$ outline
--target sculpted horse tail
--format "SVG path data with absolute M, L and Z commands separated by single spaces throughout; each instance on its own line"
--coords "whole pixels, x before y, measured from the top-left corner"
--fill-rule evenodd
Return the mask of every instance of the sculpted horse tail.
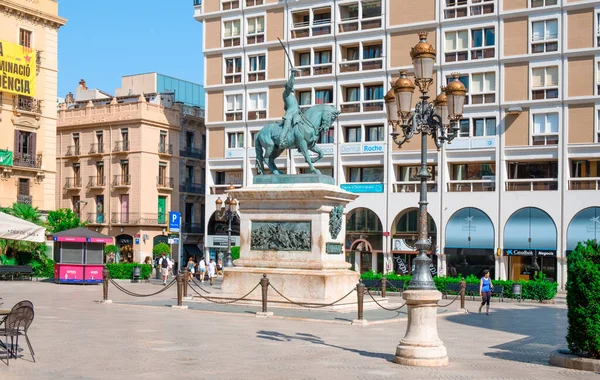
M 260 140 L 258 134 L 256 134 L 254 141 L 256 156 L 256 162 L 255 166 L 257 170 L 257 174 L 259 175 L 264 174 L 264 163 L 263 148 L 260 142 Z

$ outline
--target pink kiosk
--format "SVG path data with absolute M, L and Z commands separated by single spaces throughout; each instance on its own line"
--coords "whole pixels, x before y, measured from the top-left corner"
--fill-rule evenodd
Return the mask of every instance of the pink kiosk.
M 82 227 L 73 229 L 63 231 L 53 234 L 55 270 L 54 273 L 56 283 L 94 284 L 102 282 L 102 272 L 104 268 L 104 247 L 106 243 L 113 243 L 112 237 L 95 232 Z

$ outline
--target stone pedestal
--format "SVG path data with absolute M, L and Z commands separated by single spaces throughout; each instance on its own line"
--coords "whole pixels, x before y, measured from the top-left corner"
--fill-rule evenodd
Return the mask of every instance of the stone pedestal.
M 355 287 L 359 279 L 359 273 L 349 270 L 351 265 L 345 261 L 344 247 L 345 229 L 345 212 L 343 208 L 358 196 L 331 184 L 332 178 L 324 176 L 261 176 L 263 183 L 251 185 L 242 189 L 230 191 L 231 196 L 239 201 L 240 227 L 240 258 L 234 262 L 234 268 L 225 268 L 222 289 L 225 294 L 241 297 L 259 283 L 262 274 L 267 274 L 271 285 L 293 301 L 316 303 L 329 303 L 341 298 Z M 284 301 L 273 290 L 269 289 L 268 300 Z M 261 290 L 259 286 L 250 297 L 260 299 Z M 287 177 L 295 183 L 283 183 Z M 304 178 L 314 183 L 301 183 Z
M 441 293 L 436 290 L 409 290 L 402 293 L 402 297 L 407 301 L 408 322 L 406 334 L 397 347 L 396 351 L 395 362 L 399 364 L 412 366 L 435 367 L 448 365 L 448 358 L 446 348 L 438 336 L 437 329 L 437 303 L 442 297 Z

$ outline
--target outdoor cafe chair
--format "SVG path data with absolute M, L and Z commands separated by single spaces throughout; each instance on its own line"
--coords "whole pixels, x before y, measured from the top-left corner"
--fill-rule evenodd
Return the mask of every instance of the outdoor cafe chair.
M 0 331 L 0 337 L 4 335 L 4 343 L 0 342 L 0 343 L 6 350 L 6 354 L 7 366 L 9 363 L 9 357 L 17 358 L 19 336 L 23 335 L 25 338 L 34 362 L 35 362 L 35 355 L 27 334 L 28 329 L 32 322 L 34 317 L 34 311 L 32 306 L 26 304 L 19 306 L 15 305 L 11 311 L 6 317 L 4 321 L 4 327 Z M 10 349 L 8 340 L 10 336 Z

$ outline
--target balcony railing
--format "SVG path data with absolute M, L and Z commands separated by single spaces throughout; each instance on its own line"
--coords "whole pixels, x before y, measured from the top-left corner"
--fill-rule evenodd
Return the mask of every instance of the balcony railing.
M 420 181 L 398 181 L 393 184 L 393 191 L 396 193 L 410 192 L 411 193 L 418 193 L 420 190 Z M 438 192 L 438 186 L 437 182 L 428 182 L 427 185 L 427 192 Z
M 241 111 L 237 111 L 239 112 L 226 112 L 226 121 L 231 121 L 242 120 L 243 116 L 243 112 Z
M 248 73 L 248 81 L 252 82 L 257 81 L 264 81 L 266 78 L 266 73 L 264 72 L 250 72 L 252 73 Z
M 495 181 L 485 180 L 451 180 L 448 184 L 448 192 L 476 192 L 491 191 L 495 191 Z
M 29 168 L 41 168 L 42 162 L 42 154 L 35 155 L 31 154 L 22 154 L 16 153 L 13 162 L 14 167 L 15 166 Z
M 87 213 L 86 223 L 91 224 L 103 224 L 107 223 L 106 213 Z
M 383 101 L 365 101 L 367 102 L 363 102 L 362 107 L 363 105 L 363 112 L 372 112 L 383 111 L 384 105 Z
M 104 152 L 104 144 L 103 144 L 93 143 L 95 144 L 90 144 L 90 149 L 89 154 L 103 154 Z
M 265 119 L 266 117 L 266 110 L 259 110 L 255 111 L 249 111 L 247 115 L 249 121 L 250 120 Z
M 205 152 L 202 150 L 198 148 L 192 147 L 185 147 L 184 149 L 180 150 L 180 156 L 204 160 L 205 158 Z
M 173 182 L 174 182 L 172 177 L 166 177 L 158 176 L 157 179 L 157 188 L 162 189 L 172 189 L 173 187 Z
M 246 0 L 246 7 L 249 7 L 258 5 L 262 5 L 264 0 Z
M 340 105 L 341 109 L 341 113 L 356 113 L 361 112 L 361 103 L 359 102 L 348 102 Z
M 182 231 L 183 233 L 194 234 L 200 234 L 204 233 L 204 223 L 184 223 L 183 226 Z
M 103 176 L 90 176 L 89 179 L 87 186 L 89 188 L 101 188 L 105 187 L 105 177 Z
M 42 114 L 41 105 L 42 101 L 32 98 L 24 96 L 14 96 L 14 107 L 16 110 L 28 112 L 38 114 Z
M 130 225 L 165 225 L 167 222 L 167 213 L 112 213 L 111 218 L 111 223 L 115 224 Z
M 131 186 L 131 175 L 126 174 L 123 174 L 119 175 L 114 175 L 113 177 L 113 181 L 112 183 L 113 187 L 127 187 Z
M 189 193 L 193 194 L 204 195 L 205 191 L 205 188 L 204 184 L 188 182 L 184 182 L 186 183 L 180 185 L 180 192 L 185 193 Z
M 168 155 L 172 155 L 173 153 L 173 146 L 172 144 L 160 143 L 159 144 L 158 150 L 159 154 Z
M 238 83 L 242 82 L 241 81 L 241 74 L 226 74 L 225 77 L 225 84 Z
M 510 179 L 506 181 L 506 191 L 547 191 L 558 190 L 558 179 L 554 178 L 544 178 L 540 179 Z
M 236 9 L 240 7 L 240 3 L 239 0 L 234 0 L 232 1 L 223 1 L 222 4 L 222 9 L 225 10 Z
M 205 117 L 205 113 L 203 108 L 192 106 L 185 106 L 184 104 L 183 109 L 183 115 L 186 116 L 194 117 L 199 118 L 203 118 Z
M 80 146 L 78 145 L 67 146 L 67 152 L 66 150 L 65 156 L 79 156 L 80 154 Z
M 19 194 L 17 196 L 17 203 L 19 203 L 31 205 L 32 203 L 32 197 L 31 195 Z
M 125 152 L 129 151 L 129 142 L 128 140 L 125 140 L 121 141 L 116 141 L 113 148 L 113 152 Z
M 569 180 L 569 190 L 600 190 L 600 177 L 589 177 L 587 178 L 574 178 Z
M 77 189 L 81 188 L 81 177 L 66 177 L 65 180 L 64 188 L 67 189 Z

